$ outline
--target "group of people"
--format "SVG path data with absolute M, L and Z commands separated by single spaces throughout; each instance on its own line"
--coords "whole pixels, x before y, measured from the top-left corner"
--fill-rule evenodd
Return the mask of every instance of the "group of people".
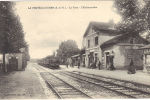
M 100 71 L 101 67 L 101 63 L 99 59 L 97 58 L 96 57 L 95 61 L 90 63 L 89 68 L 98 68 Z
M 67 58 L 66 65 L 68 69 L 69 65 L 70 67 L 74 67 L 75 62 L 74 62 L 72 58 Z M 79 69 L 80 67 L 80 57 L 78 57 L 77 60 L 77 65 Z
M 94 62 L 90 63 L 89 67 L 92 68 L 98 68 L 99 70 L 102 69 L 102 64 L 99 58 L 96 58 Z M 70 65 L 70 67 L 74 67 L 75 63 L 72 58 L 67 58 L 66 63 L 66 64 L 67 69 Z M 81 60 L 80 57 L 78 57 L 76 63 L 76 64 L 78 67 L 79 69 L 80 67 Z M 113 66 L 113 64 L 109 64 L 112 66 Z
M 109 70 L 115 70 L 114 63 L 113 59 L 114 61 L 114 52 L 112 50 L 111 54 L 109 51 L 106 56 L 107 56 L 106 59 L 106 68 Z
M 108 54 L 107 56 L 108 56 L 106 60 L 106 68 L 109 70 L 115 70 L 114 63 L 113 58 L 114 60 L 114 55 L 112 50 L 112 53 Z M 66 62 L 67 69 L 69 67 L 67 66 L 74 67 L 74 63 L 76 66 L 77 65 L 79 69 L 80 67 L 81 60 L 80 57 L 78 57 L 76 63 L 76 65 L 75 63 L 75 62 L 72 58 L 68 58 Z M 89 63 L 89 68 L 98 68 L 99 70 L 102 69 L 102 64 L 99 58 L 96 58 L 93 62 Z M 128 69 L 128 74 L 132 74 L 136 73 L 136 69 L 133 62 L 133 60 L 132 58 L 129 66 Z
M 66 65 L 68 69 L 68 66 L 73 67 L 73 62 L 71 58 L 67 58 Z

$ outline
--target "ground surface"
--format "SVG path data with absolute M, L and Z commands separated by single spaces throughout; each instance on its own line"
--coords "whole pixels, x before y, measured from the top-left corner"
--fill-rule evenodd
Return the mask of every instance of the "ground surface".
M 46 90 L 46 87 L 43 80 L 39 77 L 37 70 L 33 67 L 35 65 L 33 64 L 29 64 L 26 69 L 25 71 L 19 71 L 13 72 L 9 74 L 5 75 L 1 75 L 0 78 L 0 98 L 3 99 L 11 99 L 9 98 L 18 99 L 35 99 L 33 98 L 43 99 L 50 98 L 48 97 L 54 98 L 54 95 L 50 94 L 50 92 L 45 92 L 49 90 Z
M 47 68 L 43 68 L 47 70 L 42 70 L 43 67 L 35 63 L 29 63 L 25 71 L 18 71 L 12 72 L 8 74 L 2 75 L 0 75 L 0 99 L 44 99 L 57 99 L 57 98 L 50 88 L 49 89 L 43 78 L 42 78 L 40 74 L 43 73 L 51 72 L 52 73 L 56 73 L 57 76 L 61 78 L 65 81 L 91 96 L 93 98 L 126 98 L 124 97 L 100 87 L 88 84 L 89 83 L 84 82 L 80 82 L 70 78 L 69 76 L 61 75 L 60 73 L 64 71 L 79 71 L 97 75 L 114 78 L 118 79 L 123 80 L 140 83 L 148 85 L 150 85 L 150 74 L 142 72 L 143 71 L 137 71 L 136 74 L 130 75 L 132 74 L 127 74 L 127 71 L 115 70 L 116 71 L 103 70 L 93 69 L 81 68 L 79 69 L 75 66 L 73 69 L 72 67 L 66 68 L 66 66 L 61 65 L 59 70 L 52 70 Z
M 140 83 L 143 84 L 150 85 L 150 73 L 143 72 L 142 70 L 135 71 L 137 72 L 134 74 L 129 74 L 128 75 L 127 70 L 116 70 L 112 71 L 103 69 L 103 70 L 94 69 L 90 69 L 81 67 L 79 70 L 76 65 L 74 68 L 70 67 L 67 69 L 66 66 L 62 65 L 61 67 L 63 70 L 74 71 L 79 71 L 88 73 L 102 76 L 113 78 L 123 80 L 134 82 Z

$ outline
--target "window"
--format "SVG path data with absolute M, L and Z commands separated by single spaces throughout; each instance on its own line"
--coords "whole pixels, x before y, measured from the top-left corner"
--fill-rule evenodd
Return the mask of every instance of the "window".
M 95 46 L 98 45 L 98 37 L 99 36 L 95 37 Z
M 90 40 L 88 40 L 88 49 L 90 46 Z

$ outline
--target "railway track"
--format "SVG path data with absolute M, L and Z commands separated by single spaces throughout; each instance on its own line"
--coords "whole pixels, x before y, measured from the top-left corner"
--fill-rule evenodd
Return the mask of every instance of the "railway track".
M 143 84 L 134 82 L 132 82 L 124 80 L 116 79 L 108 77 L 100 76 L 101 75 L 96 75 L 84 72 L 74 71 L 73 72 L 84 75 L 94 78 L 93 77 L 95 78 L 109 82 L 115 83 L 121 85 L 125 85 L 123 86 L 129 87 L 135 89 L 139 89 L 143 91 L 149 92 L 150 94 L 150 86 L 148 85 Z
M 66 82 L 60 78 L 56 76 L 55 75 L 48 72 L 45 73 L 44 71 L 42 74 L 41 72 L 41 75 L 44 79 L 50 89 L 52 89 L 52 90 L 59 99 L 74 98 L 92 98 L 86 94 L 73 86 Z
M 48 86 L 55 94 L 59 99 L 64 99 L 69 98 L 73 99 L 74 98 L 92 98 L 86 94 L 73 86 L 63 80 L 55 75 L 49 72 L 41 72 L 40 74 L 43 78 Z M 35 68 L 40 71 L 40 70 L 47 71 L 45 68 L 39 67 L 40 68 Z
M 126 86 L 125 84 L 126 83 L 120 80 L 117 80 L 109 78 L 98 76 L 95 75 L 82 72 L 75 71 L 73 72 L 61 72 L 62 75 L 68 76 L 72 77 L 72 78 L 82 82 L 84 81 L 90 84 L 96 85 L 102 87 L 118 94 L 122 96 L 125 96 L 131 98 L 150 98 L 150 92 L 148 91 L 143 91 L 136 88 L 132 88 L 134 87 L 130 84 L 131 87 Z M 47 81 L 46 82 L 51 89 L 52 87 L 52 89 L 57 96 L 58 96 L 57 94 L 58 92 L 52 84 Z M 40 68 L 40 69 L 45 70 L 47 69 Z M 58 98 L 62 98 L 64 97 L 60 97 Z M 55 78 L 57 78 L 56 75 Z M 94 78 L 97 77 L 99 78 Z M 61 81 L 63 81 L 62 79 Z M 68 96 L 69 98 L 69 95 Z
M 36 69 L 40 72 L 43 71 L 47 72 L 49 70 L 45 68 L 42 67 L 44 66 L 41 66 L 37 65 L 39 66 L 34 68 Z
M 107 81 L 111 79 L 106 79 L 106 77 L 104 81 L 104 78 L 102 79 L 93 78 L 85 75 L 81 75 L 82 72 L 81 71 L 79 75 L 79 73 L 77 74 L 78 73 L 68 72 L 61 72 L 61 74 L 63 74 L 67 76 L 69 76 L 75 79 L 78 79 L 80 81 L 84 81 L 89 83 L 95 85 L 102 87 L 109 90 L 113 92 L 115 92 L 120 95 L 123 96 L 125 96 L 129 98 L 150 98 L 150 92 L 143 91 L 138 89 L 132 88 L 122 85 L 115 83 L 113 83 L 109 81 Z

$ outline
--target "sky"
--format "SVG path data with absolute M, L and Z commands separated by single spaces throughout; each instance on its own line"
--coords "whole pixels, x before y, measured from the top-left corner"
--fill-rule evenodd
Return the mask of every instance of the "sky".
M 115 8 L 113 8 L 113 1 L 77 1 L 79 2 L 73 1 L 23 1 L 18 1 L 15 6 L 15 10 L 16 14 L 20 17 L 20 20 L 23 26 L 23 29 L 25 33 L 25 40 L 28 42 L 29 46 L 29 51 L 31 58 L 42 58 L 52 54 L 52 53 L 58 49 L 59 45 L 62 41 L 69 40 L 67 39 L 75 40 L 79 48 L 83 47 L 82 46 L 82 41 L 83 35 L 89 23 L 89 22 L 93 21 L 102 22 L 109 22 L 110 20 L 114 20 L 114 23 L 118 23 L 121 19 L 121 17 L 115 12 Z M 37 7 L 41 7 L 44 9 L 34 9 Z M 60 9 L 52 9 L 52 7 L 56 7 Z M 87 8 L 82 8 L 84 7 L 89 7 Z M 62 9 L 65 8 L 67 9 Z

